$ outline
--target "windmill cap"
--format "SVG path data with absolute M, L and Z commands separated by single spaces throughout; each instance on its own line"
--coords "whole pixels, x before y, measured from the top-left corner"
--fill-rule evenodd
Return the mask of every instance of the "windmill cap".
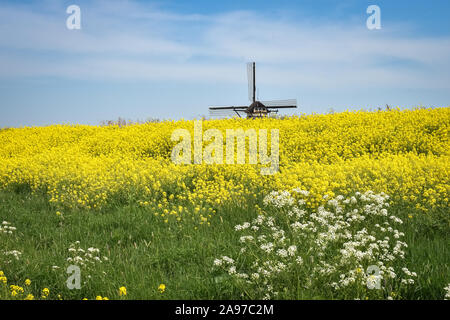
M 256 101 L 254 102 L 249 106 L 248 111 L 249 112 L 251 113 L 254 112 L 255 109 L 258 109 L 267 110 L 267 108 L 264 104 L 259 101 Z

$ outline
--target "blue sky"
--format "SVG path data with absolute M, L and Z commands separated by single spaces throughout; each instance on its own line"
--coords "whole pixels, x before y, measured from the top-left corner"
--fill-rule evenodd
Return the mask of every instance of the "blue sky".
M 247 104 L 247 91 L 245 62 L 253 60 L 257 62 L 258 97 L 262 100 L 297 98 L 299 105 L 297 113 L 327 112 L 331 108 L 337 111 L 348 109 L 372 109 L 386 104 L 408 108 L 416 106 L 450 106 L 450 2 L 446 0 L 424 1 L 367 1 L 361 0 L 339 1 L 297 1 L 279 0 L 265 1 L 203 0 L 117 1 L 113 0 L 93 1 L 4 1 L 0 2 L 0 127 L 43 125 L 58 123 L 98 124 L 103 120 L 111 120 L 120 117 L 132 120 L 196 118 L 208 114 L 208 105 Z M 66 8 L 73 3 L 81 7 L 81 30 L 67 30 L 66 25 Z M 381 30 L 368 30 L 366 7 L 376 3 L 381 9 Z

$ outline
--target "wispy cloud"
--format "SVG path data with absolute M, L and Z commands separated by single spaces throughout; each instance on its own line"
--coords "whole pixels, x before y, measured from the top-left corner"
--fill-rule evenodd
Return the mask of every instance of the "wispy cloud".
M 111 80 L 118 81 L 141 80 L 160 80 L 245 82 L 241 64 L 250 59 L 262 64 L 260 83 L 299 86 L 307 88 L 336 88 L 350 86 L 374 86 L 420 88 L 450 88 L 450 37 L 416 37 L 413 30 L 392 27 L 373 32 L 351 21 L 322 23 L 292 21 L 282 16 L 270 17 L 251 11 L 237 11 L 214 15 L 182 14 L 165 11 L 155 6 L 129 1 L 115 2 L 114 7 L 105 1 L 82 5 L 82 31 L 70 31 L 65 28 L 65 8 L 55 4 L 46 11 L 38 11 L 29 6 L 17 5 L 0 5 L 0 77 L 24 77 L 54 76 L 63 78 Z

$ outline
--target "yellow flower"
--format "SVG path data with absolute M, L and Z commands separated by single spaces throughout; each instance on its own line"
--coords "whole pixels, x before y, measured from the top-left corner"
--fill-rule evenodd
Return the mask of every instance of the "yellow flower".
M 17 294 L 17 293 L 14 289 L 11 293 L 12 296 L 16 296 Z
M 159 293 L 163 293 L 164 292 L 166 287 L 165 284 L 160 284 L 158 288 L 158 290 L 161 292 Z
M 44 299 L 48 297 L 50 292 L 48 288 L 44 288 L 42 291 L 42 298 L 44 298 Z
M 123 296 L 122 295 L 124 296 L 128 294 L 127 293 L 126 287 L 123 286 L 119 288 L 119 296 Z
M 25 290 L 21 287 L 16 285 L 11 285 L 10 287 L 11 291 L 15 291 L 17 293 L 23 293 L 24 291 Z
M 32 294 L 28 294 L 24 300 L 34 300 L 34 296 Z
M 56 215 L 59 216 L 61 216 L 61 212 L 60 211 L 56 211 Z
M 414 216 L 410 214 L 409 216 L 408 214 L 408 218 L 412 219 L 413 217 Z
M 102 297 L 100 296 L 96 296 L 96 300 L 102 300 Z
M 110 300 L 106 297 L 103 297 L 103 300 Z
M 30 279 L 26 279 L 25 281 L 25 285 L 28 286 L 30 286 L 31 282 L 31 280 Z
M 357 273 L 361 273 L 362 272 L 361 268 L 358 267 L 356 270 Z

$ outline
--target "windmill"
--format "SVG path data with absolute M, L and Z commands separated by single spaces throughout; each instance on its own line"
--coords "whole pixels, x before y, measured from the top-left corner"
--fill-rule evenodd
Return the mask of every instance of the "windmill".
M 229 106 L 225 107 L 219 106 L 215 106 L 209 107 L 211 117 L 224 117 L 236 114 L 240 117 L 246 115 L 247 118 L 258 118 L 265 117 L 271 113 L 278 113 L 278 109 L 297 108 L 297 103 L 296 99 L 265 101 L 260 101 L 256 100 L 255 71 L 255 62 L 249 62 L 247 65 L 248 87 L 249 99 L 252 103 L 248 106 Z

